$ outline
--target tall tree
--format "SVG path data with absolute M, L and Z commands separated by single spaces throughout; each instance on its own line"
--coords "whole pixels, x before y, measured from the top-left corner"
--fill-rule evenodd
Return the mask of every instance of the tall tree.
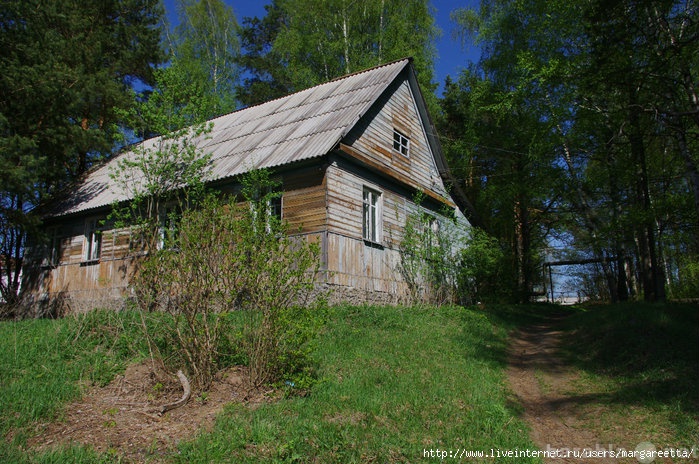
M 557 151 L 556 114 L 562 107 L 559 102 L 560 96 L 548 75 L 561 72 L 548 62 L 549 50 L 543 37 L 553 33 L 537 20 L 540 9 L 529 10 L 533 5 L 527 5 L 523 12 L 508 2 L 483 2 L 480 12 L 459 10 L 452 16 L 471 33 L 478 33 L 483 41 L 482 59 L 479 64 L 463 72 L 457 82 L 447 82 L 442 102 L 443 116 L 440 126 L 446 153 L 470 197 L 474 201 L 488 232 L 498 237 L 507 253 L 512 286 L 509 293 L 516 301 L 527 301 L 542 279 L 541 267 L 543 255 L 554 222 L 553 209 L 560 204 L 562 166 L 554 162 Z M 541 49 L 534 49 L 530 46 L 536 38 Z
M 81 175 L 97 160 L 108 155 L 120 135 L 120 111 L 133 103 L 130 87 L 137 81 L 148 83 L 152 77 L 151 66 L 161 59 L 159 44 L 161 9 L 157 0 L 111 0 L 86 4 L 75 0 L 44 1 L 40 0 L 15 1 L 5 0 L 0 7 L 0 109 L 0 167 L 3 173 L 0 189 L 0 253 L 4 261 L 2 295 L 8 302 L 16 299 L 26 234 L 32 224 L 31 210 Z
M 276 0 L 267 10 L 267 18 L 260 20 L 249 20 L 244 34 L 250 59 L 247 63 L 251 68 L 260 70 L 257 76 L 270 83 L 281 77 L 274 85 L 291 90 L 300 90 L 343 75 L 409 56 L 413 57 L 419 80 L 429 104 L 434 102 L 432 95 L 435 86 L 432 82 L 435 53 L 434 41 L 438 32 L 428 1 L 422 0 L 410 0 L 400 2 L 396 0 Z M 273 68 L 278 64 L 284 67 L 284 74 Z
M 194 90 L 189 90 L 204 99 L 196 105 L 204 118 L 209 119 L 235 110 L 237 105 L 235 88 L 239 74 L 236 60 L 240 53 L 239 26 L 232 8 L 220 0 L 178 0 L 178 14 L 179 22 L 172 34 L 168 35 L 168 46 L 172 65 L 180 68 L 176 73 L 183 75 Z
M 236 89 L 239 101 L 242 105 L 247 106 L 258 104 L 293 93 L 294 87 L 287 69 L 284 63 L 283 55 L 273 47 L 275 40 L 285 24 L 285 18 L 277 0 L 272 0 L 271 4 L 265 5 L 266 14 L 263 18 L 251 17 L 244 17 L 240 35 L 242 52 L 237 61 L 244 72 L 243 80 Z
M 523 126 L 485 124 L 492 109 L 503 108 L 510 115 L 522 111 L 535 116 L 537 131 L 527 128 L 529 134 L 538 134 L 527 146 L 529 154 L 539 145 L 538 167 L 557 173 L 558 182 L 552 185 L 549 201 L 558 213 L 551 217 L 562 237 L 570 237 L 576 251 L 599 262 L 607 289 L 602 293 L 615 300 L 641 293 L 646 300 L 664 299 L 665 286 L 684 272 L 670 258 L 679 250 L 696 250 L 695 239 L 687 240 L 688 224 L 696 224 L 696 199 L 695 188 L 696 159 L 691 152 L 697 141 L 694 123 L 698 67 L 696 9 L 689 2 L 669 0 L 659 2 L 630 0 L 589 2 L 485 0 L 479 12 L 461 10 L 456 16 L 463 28 L 478 34 L 484 51 L 482 61 L 466 85 L 463 78 L 451 93 L 467 92 L 475 78 L 492 83 L 496 91 L 475 106 L 476 130 L 465 134 L 483 144 L 494 130 L 517 133 Z M 509 171 L 500 162 L 493 176 L 505 176 Z M 512 152 L 523 151 L 506 137 L 502 138 Z M 464 150 L 464 136 L 454 135 Z M 446 105 L 447 117 L 454 111 Z M 474 164 L 470 154 L 465 162 Z

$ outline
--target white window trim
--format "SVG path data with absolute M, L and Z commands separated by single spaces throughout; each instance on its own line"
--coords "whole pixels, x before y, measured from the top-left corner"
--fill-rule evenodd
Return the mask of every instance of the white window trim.
M 267 217 L 266 218 L 266 229 L 267 233 L 272 233 L 272 220 L 273 216 L 277 221 L 282 221 L 283 217 L 283 195 L 278 195 L 268 199 L 267 203 L 265 208 Z M 278 207 L 278 211 L 275 211 L 277 207 Z
M 381 245 L 383 233 L 383 214 L 382 210 L 383 198 L 382 192 L 370 187 L 364 186 L 362 200 L 362 234 L 365 241 Z
M 284 195 L 280 192 L 273 192 L 268 189 L 264 193 L 258 190 L 254 194 L 254 198 L 248 202 L 254 225 L 257 223 L 257 216 L 261 210 L 264 217 L 265 230 L 268 234 L 272 232 L 272 217 L 275 217 L 277 221 L 282 221 L 283 217 L 283 209 Z M 274 211 L 278 205 L 278 212 Z M 273 193 L 275 195 L 269 195 Z
M 169 249 L 173 249 L 172 244 L 168 244 L 168 241 L 171 241 L 178 236 L 179 217 L 173 218 L 172 215 L 176 210 L 174 205 L 170 204 L 165 206 L 159 215 L 158 222 L 158 241 L 157 246 L 158 250 Z
M 394 128 L 393 133 L 393 149 L 397 152 L 406 157 L 410 157 L 410 138 L 406 135 L 400 131 Z
M 100 219 L 95 217 L 85 219 L 85 222 L 83 248 L 83 262 L 89 263 L 93 262 L 97 262 L 101 259 L 102 237 L 100 225 L 99 226 Z

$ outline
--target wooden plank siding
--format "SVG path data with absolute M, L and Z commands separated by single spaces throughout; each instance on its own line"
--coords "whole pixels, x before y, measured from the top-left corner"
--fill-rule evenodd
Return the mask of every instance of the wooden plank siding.
M 321 245 L 323 271 L 318 283 L 337 289 L 338 301 L 349 295 L 349 301 L 362 302 L 361 294 L 381 294 L 380 299 L 367 298 L 363 301 L 399 302 L 410 295 L 399 271 L 401 245 L 407 217 L 423 208 L 436 215 L 444 207 L 455 208 L 456 204 L 446 190 L 442 175 L 448 174 L 442 152 L 432 128 L 410 61 L 401 60 L 288 96 L 276 101 L 242 110 L 217 119 L 216 144 L 201 148 L 212 149 L 217 162 L 210 186 L 225 194 L 240 194 L 239 176 L 255 167 L 267 167 L 282 184 L 282 218 L 288 222 L 290 233 Z M 56 206 L 48 217 L 63 237 L 60 263 L 39 265 L 51 252 L 45 248 L 38 250 L 24 280 L 34 301 L 64 293 L 71 298 L 97 299 L 97 294 L 122 298 L 129 293 L 129 283 L 138 261 L 147 253 L 135 247 L 130 232 L 107 226 L 103 229 L 100 259 L 85 263 L 85 220 L 107 217 L 111 197 L 102 193 L 98 198 L 81 199 L 80 195 Z M 364 188 L 380 194 L 380 236 L 369 241 L 363 238 Z M 86 192 L 99 188 L 106 193 L 109 180 L 99 169 L 82 188 Z M 407 155 L 394 147 L 394 129 L 410 141 Z M 413 198 L 419 190 L 427 196 L 422 206 L 415 205 Z M 456 217 L 468 227 L 468 223 L 456 208 Z
M 327 193 L 328 214 L 327 257 L 328 284 L 338 286 L 351 288 L 368 293 L 376 292 L 394 295 L 396 299 L 405 294 L 406 289 L 399 272 L 400 253 L 399 249 L 407 216 L 418 209 L 404 191 L 399 193 L 391 185 L 380 178 L 356 167 L 333 163 L 328 168 L 326 176 L 328 188 Z M 381 214 L 380 219 L 382 231 L 381 243 L 376 244 L 365 241 L 363 237 L 363 191 L 365 186 L 381 194 Z
M 403 177 L 413 186 L 434 192 L 443 198 L 449 198 L 435 163 L 433 154 L 430 148 L 416 107 L 415 100 L 407 80 L 397 80 L 376 103 L 362 121 L 353 128 L 345 139 L 345 143 L 366 157 L 368 161 L 376 166 L 382 165 L 396 176 Z M 394 127 L 410 138 L 410 148 L 408 157 L 393 149 L 393 135 Z
M 282 218 L 287 221 L 292 232 L 310 233 L 324 231 L 327 224 L 326 189 L 325 170 L 318 168 L 311 170 L 290 171 L 283 176 Z
M 35 266 L 34 279 L 27 279 L 34 287 L 33 291 L 43 298 L 49 298 L 61 294 L 69 294 L 72 301 L 87 299 L 97 302 L 106 298 L 117 299 L 128 293 L 129 284 L 134 272 L 137 260 L 142 259 L 145 254 L 142 250 L 134 250 L 131 246 L 132 238 L 130 229 L 116 229 L 108 225 L 103 228 L 102 233 L 100 259 L 86 263 L 84 257 L 86 243 L 85 232 L 85 221 L 89 219 L 106 219 L 107 211 L 100 214 L 64 218 L 55 225 L 60 228 L 62 236 L 58 263 L 54 265 Z M 320 242 L 327 223 L 325 172 L 317 167 L 311 170 L 292 171 L 285 174 L 282 179 L 282 185 L 285 190 L 282 197 L 282 217 L 288 221 L 292 233 L 302 234 L 308 242 Z M 37 247 L 29 258 L 40 261 L 47 253 L 46 247 Z M 223 187 L 223 191 L 232 189 Z

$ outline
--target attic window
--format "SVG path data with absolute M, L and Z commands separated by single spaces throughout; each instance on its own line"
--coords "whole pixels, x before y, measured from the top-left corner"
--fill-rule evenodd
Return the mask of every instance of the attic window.
M 409 138 L 402 133 L 395 129 L 394 128 L 393 137 L 393 149 L 398 152 L 407 157 L 409 156 L 409 148 L 410 142 Z

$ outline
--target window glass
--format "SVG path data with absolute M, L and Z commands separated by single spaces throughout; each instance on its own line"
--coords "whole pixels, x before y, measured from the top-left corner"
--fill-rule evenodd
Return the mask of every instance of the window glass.
M 379 243 L 381 238 L 381 220 L 380 202 L 381 194 L 378 192 L 364 187 L 363 196 L 363 237 L 364 239 L 372 242 Z
M 397 130 L 394 129 L 393 138 L 393 147 L 395 151 L 397 151 L 406 157 L 409 156 L 409 148 L 410 142 L 409 138 Z
M 85 261 L 95 261 L 100 259 L 102 235 L 99 229 L 99 220 L 94 218 L 86 220 L 84 248 L 84 257 Z

